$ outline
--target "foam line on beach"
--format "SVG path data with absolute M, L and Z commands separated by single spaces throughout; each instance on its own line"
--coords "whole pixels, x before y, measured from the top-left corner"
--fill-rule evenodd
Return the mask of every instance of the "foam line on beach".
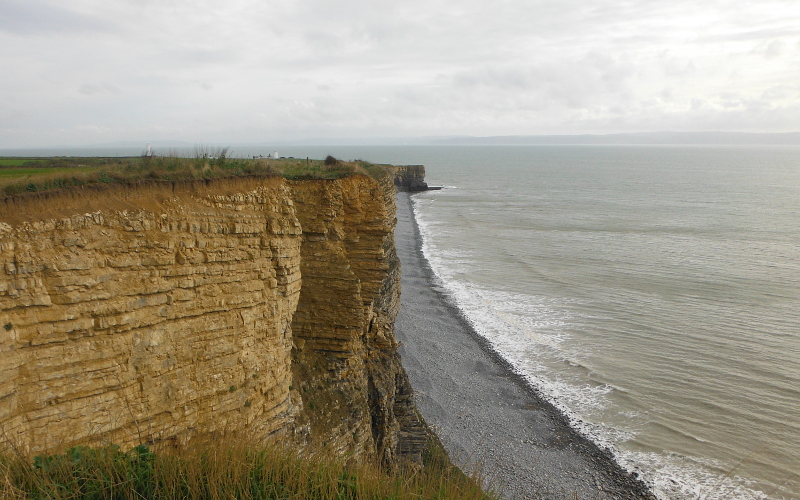
M 625 443 L 634 440 L 636 431 L 628 427 L 613 427 L 594 418 L 597 412 L 606 411 L 608 393 L 626 390 L 591 378 L 591 373 L 578 361 L 583 353 L 570 344 L 567 334 L 558 332 L 573 319 L 565 315 L 564 308 L 545 297 L 537 297 L 529 294 L 522 297 L 512 293 L 479 288 L 461 275 L 476 267 L 467 251 L 456 249 L 444 249 L 435 245 L 438 231 L 447 229 L 420 216 L 421 208 L 432 209 L 435 198 L 417 195 L 411 198 L 411 222 L 420 246 L 423 264 L 431 269 L 431 283 L 468 323 L 468 328 L 486 350 L 524 382 L 537 396 L 555 406 L 572 428 L 602 449 L 612 452 L 614 461 L 627 471 L 639 475 L 659 499 L 695 499 L 702 496 L 708 500 L 720 500 L 730 498 L 764 499 L 768 496 L 756 488 L 754 482 L 736 475 L 725 475 L 726 466 L 718 461 L 705 461 L 699 457 L 659 451 L 642 451 L 626 447 Z M 571 366 L 586 369 L 586 384 L 563 380 L 547 365 L 555 359 L 560 359 Z
M 401 192 L 398 196 L 398 224 L 396 232 L 396 245 L 402 264 L 402 307 L 397 319 L 396 334 L 402 343 L 401 356 L 414 388 L 419 409 L 430 425 L 436 430 L 456 462 L 468 469 L 479 464 L 488 480 L 508 498 L 565 498 L 577 493 L 580 498 L 654 498 L 644 484 L 619 466 L 607 450 L 603 450 L 574 430 L 560 411 L 538 395 L 474 329 L 461 312 L 448 298 L 423 255 L 419 230 L 414 218 L 411 196 Z

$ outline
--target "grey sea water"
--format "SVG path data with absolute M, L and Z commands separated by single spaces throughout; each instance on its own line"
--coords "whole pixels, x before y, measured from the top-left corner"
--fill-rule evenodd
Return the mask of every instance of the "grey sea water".
M 476 327 L 540 390 L 571 417 L 574 425 L 598 442 L 612 448 L 623 466 L 640 472 L 662 498 L 800 498 L 800 354 L 800 148 L 621 147 L 541 147 L 467 151 L 469 156 L 430 166 L 428 180 L 446 185 L 445 190 L 416 196 L 417 216 L 423 228 L 426 257 Z
M 536 147 L 413 147 L 353 151 L 349 156 L 396 163 L 425 163 L 428 183 L 444 185 L 446 189 L 415 195 L 415 211 L 423 233 L 425 254 L 437 274 L 472 323 L 535 387 L 564 411 L 580 431 L 613 450 L 621 465 L 639 472 L 661 499 L 800 498 L 800 318 L 800 147 L 623 147 L 540 146 Z M 349 157 L 346 150 L 333 153 Z
M 428 183 L 446 188 L 415 195 L 415 211 L 423 233 L 425 254 L 443 284 L 474 326 L 546 397 L 559 406 L 581 432 L 612 450 L 622 466 L 640 473 L 661 499 L 800 498 L 800 285 L 800 146 L 516 146 L 468 147 L 279 147 L 281 155 L 318 158 L 331 154 L 346 159 L 361 158 L 376 162 L 426 165 Z M 267 154 L 275 148 L 233 150 L 234 155 Z

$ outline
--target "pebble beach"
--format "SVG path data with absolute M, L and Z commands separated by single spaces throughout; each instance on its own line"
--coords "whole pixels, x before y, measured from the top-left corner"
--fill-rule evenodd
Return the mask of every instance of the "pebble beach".
M 651 499 L 655 498 L 644 483 L 622 469 L 609 454 L 573 430 L 560 412 L 549 403 L 537 395 L 477 333 L 444 293 L 421 250 L 421 237 L 413 215 L 412 196 L 408 193 L 397 193 L 398 220 L 395 239 L 402 267 L 402 306 L 396 322 L 396 336 L 401 343 L 400 354 L 414 390 L 417 405 L 423 417 L 439 436 L 455 463 L 468 472 L 478 472 L 488 487 L 505 499 Z

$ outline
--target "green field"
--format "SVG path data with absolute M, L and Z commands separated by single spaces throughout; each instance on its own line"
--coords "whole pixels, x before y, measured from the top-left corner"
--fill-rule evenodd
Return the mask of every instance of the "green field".
M 41 167 L 37 168 L 25 167 L 8 167 L 0 162 L 0 179 L 17 179 L 42 176 L 44 175 L 65 174 L 80 172 L 88 172 L 96 169 L 99 167 Z
M 6 181 L 23 180 L 45 176 L 49 177 L 82 173 L 94 171 L 101 165 L 105 166 L 109 163 L 109 159 L 95 158 L 32 158 L 10 157 L 0 157 L 0 180 Z
M 14 167 L 27 166 L 31 164 L 35 164 L 40 162 L 44 160 L 29 158 L 4 158 L 0 157 L 0 168 L 5 167 Z

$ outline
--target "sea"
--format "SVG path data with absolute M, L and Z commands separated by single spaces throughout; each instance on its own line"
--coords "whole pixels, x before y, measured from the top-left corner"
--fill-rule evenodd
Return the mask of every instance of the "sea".
M 426 182 L 444 189 L 414 194 L 414 209 L 423 239 L 423 251 L 438 279 L 477 331 L 544 397 L 560 408 L 577 430 L 608 450 L 624 468 L 638 473 L 660 499 L 800 499 L 800 146 L 403 146 L 280 147 L 281 156 L 358 159 L 381 163 L 426 165 Z M 272 153 L 275 148 L 231 148 L 242 156 Z

